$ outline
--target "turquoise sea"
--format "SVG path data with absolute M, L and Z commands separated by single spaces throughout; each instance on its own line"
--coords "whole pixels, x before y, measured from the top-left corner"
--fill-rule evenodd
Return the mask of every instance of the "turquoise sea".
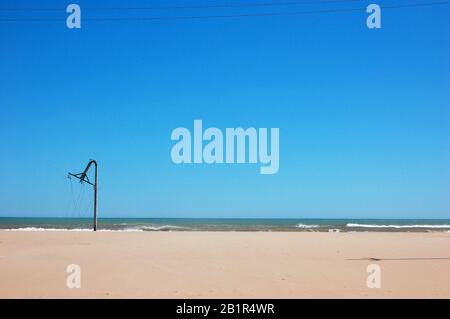
M 450 219 L 243 219 L 213 218 L 209 219 L 185 218 L 99 218 L 98 223 L 98 229 L 106 231 L 329 231 L 333 230 L 346 231 L 421 231 L 450 231 Z M 56 230 L 89 231 L 92 227 L 92 219 L 86 218 L 16 218 L 0 217 L 0 230 L 46 230 L 50 231 Z

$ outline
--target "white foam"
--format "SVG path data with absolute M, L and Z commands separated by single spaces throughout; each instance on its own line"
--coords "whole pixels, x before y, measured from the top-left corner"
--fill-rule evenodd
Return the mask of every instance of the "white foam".
M 72 229 L 64 228 L 53 228 L 33 227 L 25 227 L 21 228 L 1 229 L 3 231 L 44 231 L 65 232 L 91 232 L 92 230 L 93 229 L 87 228 L 76 228 Z M 136 229 L 120 229 L 116 230 L 104 229 L 100 229 L 99 232 L 140 232 L 144 230 Z
M 440 224 L 442 225 L 432 225 L 428 224 L 416 225 L 393 225 L 395 224 L 389 225 L 383 225 L 369 224 L 365 224 L 349 223 L 345 226 L 349 227 L 370 228 L 393 228 L 397 229 L 418 228 L 422 228 L 439 229 L 443 229 L 450 228 L 450 225 Z
M 189 228 L 177 226 L 171 225 L 165 225 L 161 226 L 143 226 L 139 227 L 140 230 L 159 231 L 177 230 L 181 230 L 185 229 L 188 230 Z
M 161 226 L 140 226 L 118 229 L 99 229 L 96 231 L 103 232 L 133 232 L 154 231 L 160 231 L 183 230 L 189 230 L 190 228 L 183 227 L 171 225 L 165 225 Z M 19 228 L 0 229 L 6 231 L 39 231 L 60 232 L 88 232 L 92 231 L 92 228 L 62 228 L 30 227 L 23 227 Z
M 298 228 L 317 228 L 321 226 L 319 225 L 309 225 L 303 224 L 299 224 L 295 226 Z

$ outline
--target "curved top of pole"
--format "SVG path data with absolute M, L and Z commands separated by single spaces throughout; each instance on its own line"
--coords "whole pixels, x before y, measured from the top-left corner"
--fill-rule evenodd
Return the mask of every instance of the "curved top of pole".
M 90 181 L 87 175 L 89 168 L 93 163 L 97 171 L 97 169 L 98 165 L 96 161 L 91 159 L 82 173 L 75 174 L 71 173 L 69 173 L 69 176 L 72 176 L 80 180 L 80 183 L 86 182 L 87 183 L 95 187 L 96 187 L 96 181 L 93 183 Z

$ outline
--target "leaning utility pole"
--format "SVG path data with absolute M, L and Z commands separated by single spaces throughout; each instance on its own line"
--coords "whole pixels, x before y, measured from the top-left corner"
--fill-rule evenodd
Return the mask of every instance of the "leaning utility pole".
M 96 231 L 97 229 L 97 201 L 98 179 L 98 166 L 96 161 L 94 160 L 90 160 L 90 161 L 83 172 L 81 173 L 75 174 L 69 173 L 69 179 L 71 175 L 72 176 L 80 180 L 80 184 L 81 183 L 85 182 L 93 186 L 94 190 L 94 209 L 93 226 L 93 230 Z M 88 179 L 87 173 L 92 164 L 94 164 L 95 168 L 95 179 L 94 183 L 90 182 L 89 177 Z

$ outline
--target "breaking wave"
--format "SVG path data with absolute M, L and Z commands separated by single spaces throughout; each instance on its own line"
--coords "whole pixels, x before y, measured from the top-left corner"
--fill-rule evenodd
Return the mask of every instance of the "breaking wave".
M 398 229 L 417 228 L 438 229 L 443 229 L 450 228 L 450 225 L 443 224 L 441 225 L 421 224 L 423 225 L 394 225 L 396 224 L 388 225 L 387 225 L 365 224 L 349 223 L 345 226 L 353 228 L 393 228 Z
M 162 226 L 142 226 L 137 229 L 139 229 L 145 231 L 160 231 L 183 230 L 191 230 L 191 228 L 178 226 L 170 225 L 164 225 Z
M 298 228 L 302 228 L 306 229 L 311 228 L 317 228 L 321 226 L 319 225 L 313 225 L 301 224 L 297 224 L 296 227 Z
M 59 232 L 63 231 L 80 232 L 92 232 L 92 228 L 55 228 L 35 227 L 21 227 L 23 228 L 18 228 L 2 229 L 2 231 L 52 231 Z M 119 229 L 115 230 L 109 229 L 99 229 L 96 231 L 103 232 L 138 232 L 143 230 L 137 229 Z

